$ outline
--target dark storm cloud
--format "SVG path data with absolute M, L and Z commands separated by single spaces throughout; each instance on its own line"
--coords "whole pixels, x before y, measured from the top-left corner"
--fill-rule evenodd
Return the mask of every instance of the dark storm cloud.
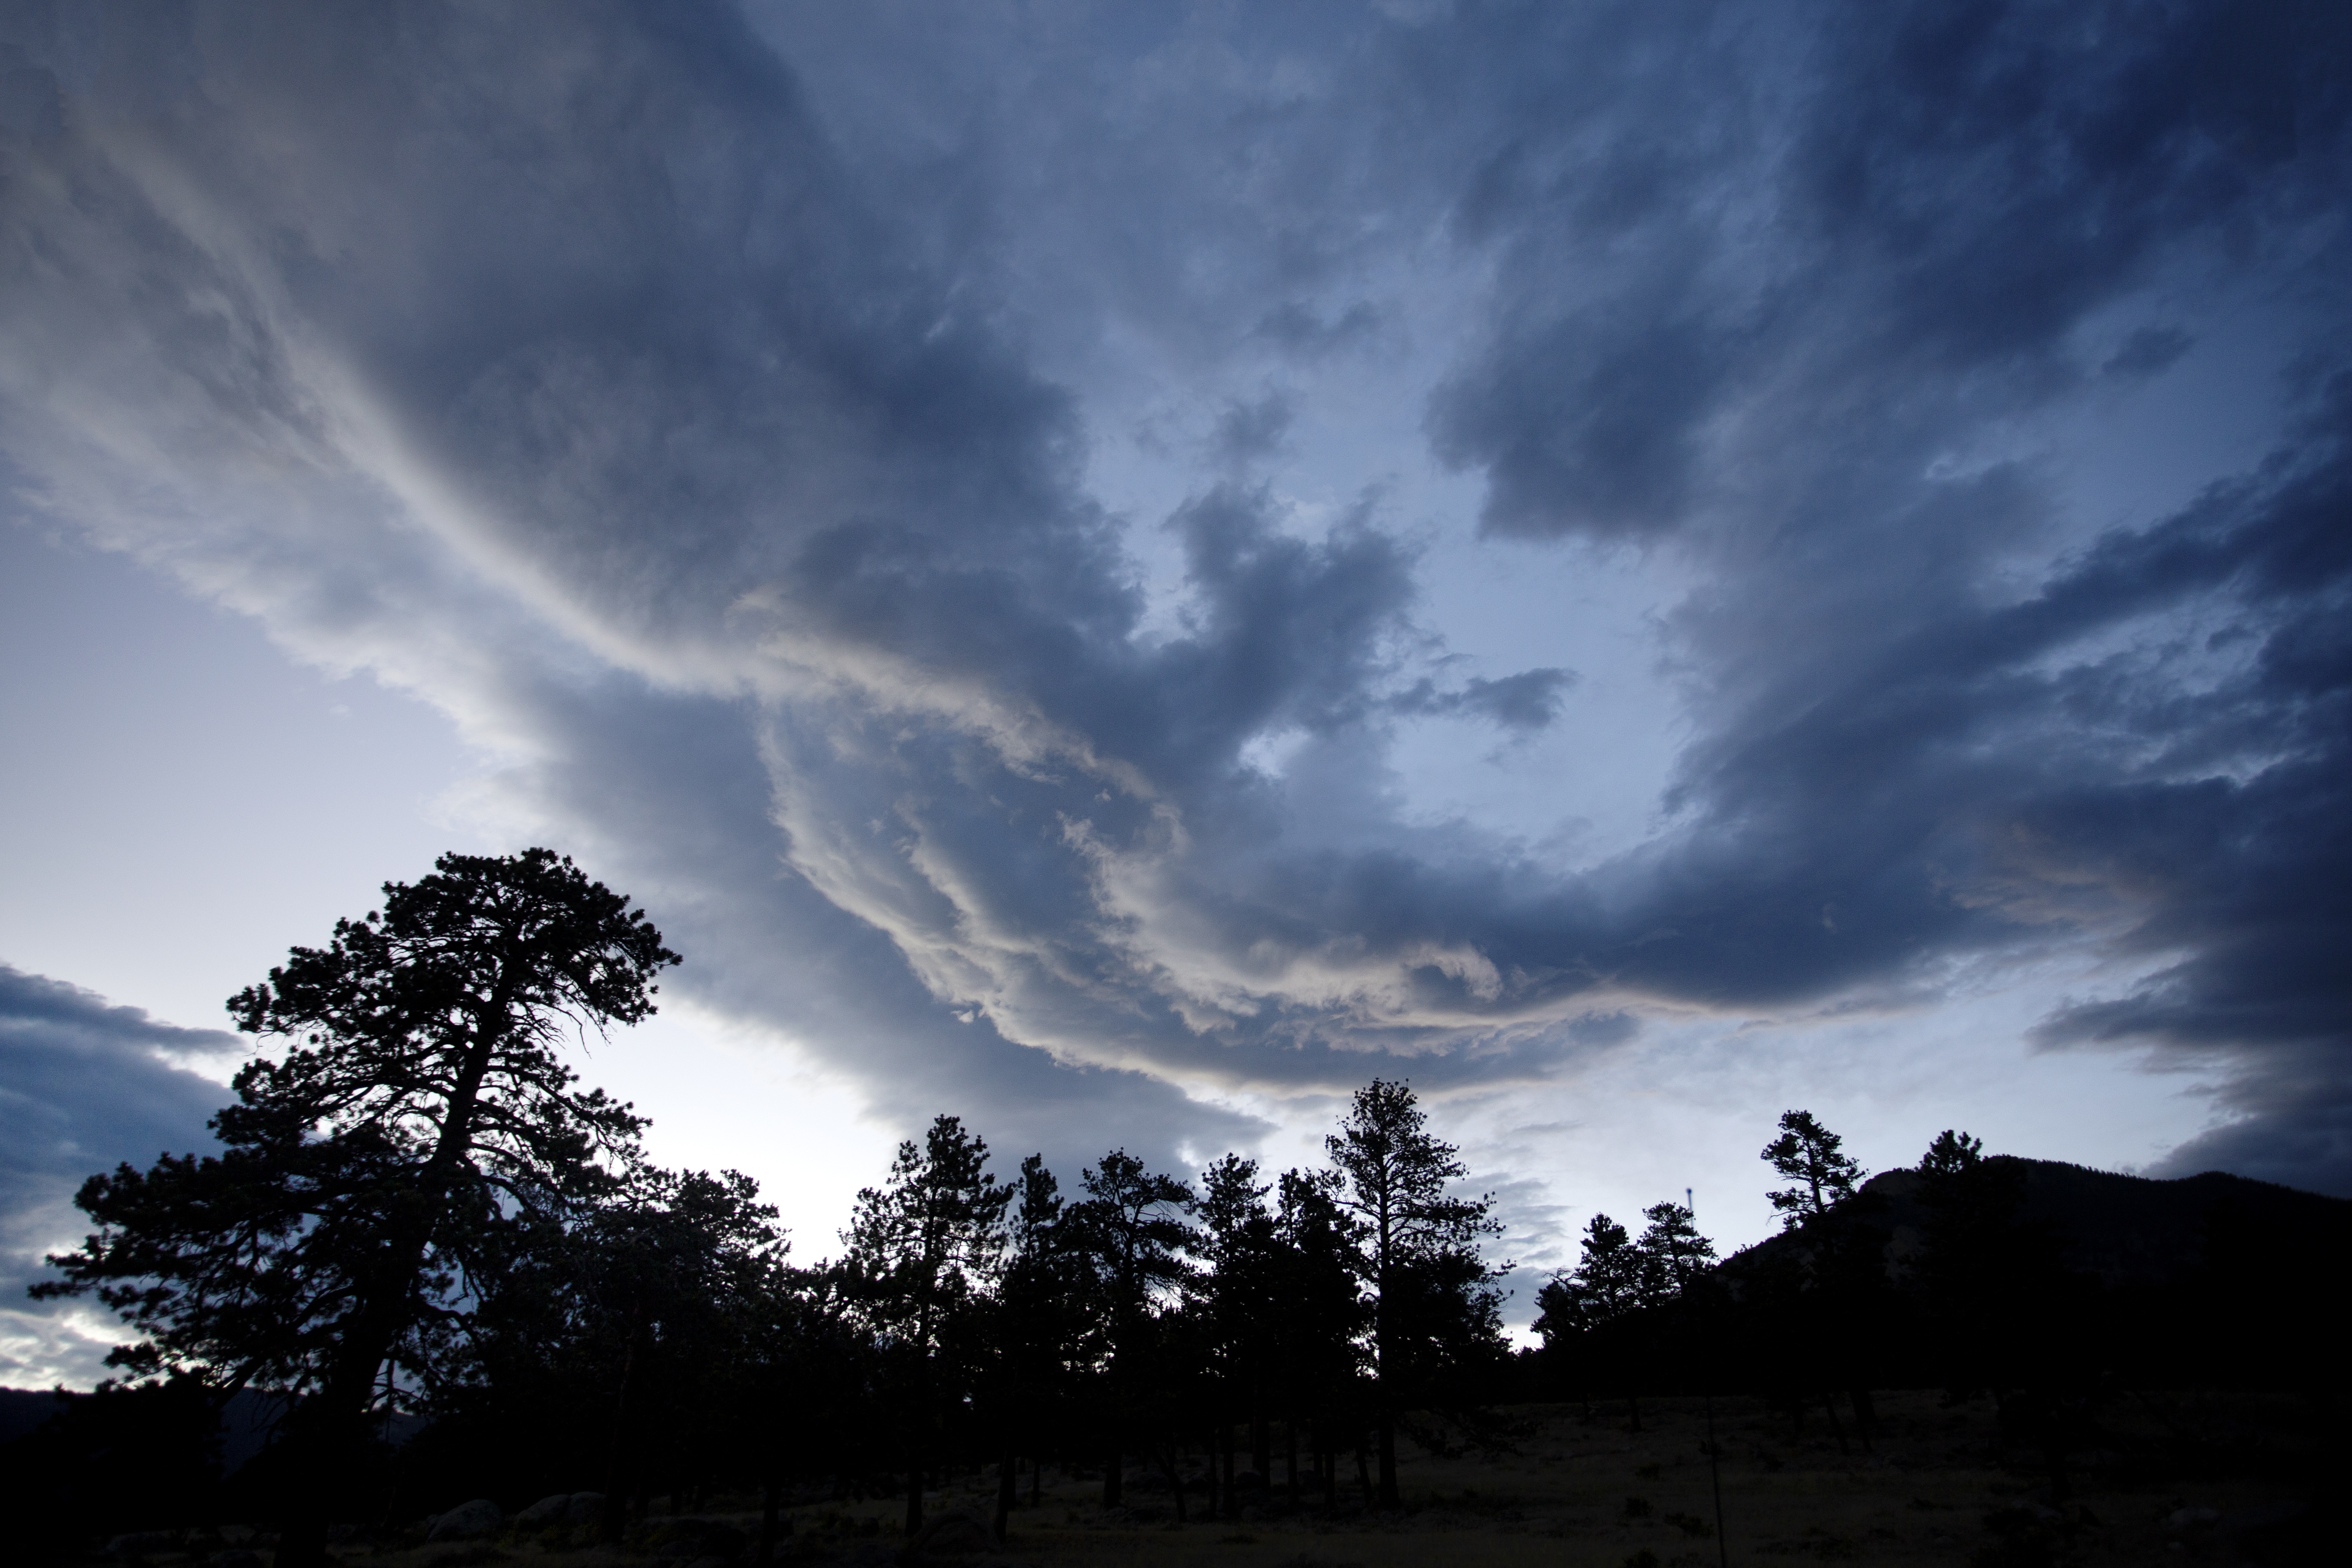
M 68 1363 L 82 1377 L 96 1377 L 104 1347 L 71 1333 L 56 1304 L 28 1302 L 25 1288 L 46 1274 L 41 1258 L 75 1244 L 88 1226 L 70 1200 L 85 1178 L 125 1162 L 146 1164 L 165 1152 L 183 1153 L 212 1147 L 206 1119 L 233 1097 L 222 1085 L 170 1063 L 163 1055 L 220 1058 L 243 1047 L 233 1034 L 172 1027 L 72 986 L 0 964 L 0 1105 L 8 1131 L 0 1142 L 0 1331 L 11 1342 L 0 1358 L 0 1380 L 21 1382 L 23 1369 Z
M 2084 781 L 2020 814 L 2021 849 L 2060 880 L 2126 891 L 2137 919 L 2125 943 L 2160 964 L 2126 996 L 2071 1005 L 2044 1023 L 2040 1035 L 2052 1045 L 2155 1042 L 2186 1065 L 2221 1066 L 2231 1078 L 2221 1102 L 2244 1119 L 2177 1151 L 2168 1164 L 2190 1172 L 2200 1162 L 2352 1193 L 2352 978 L 2342 961 L 2352 930 L 2344 889 L 2352 868 L 2344 783 L 2352 773 L 2352 373 L 2336 373 L 2298 443 L 2255 480 L 2210 492 L 2197 508 L 2143 535 L 2104 540 L 2079 574 L 2086 606 L 2116 615 L 2143 604 L 2223 595 L 2239 612 L 2202 639 L 2229 663 L 2205 691 L 2095 689 L 2080 706 L 2133 734 L 2152 754 L 2154 776 Z
M 876 798 L 850 798 L 863 774 L 835 748 L 876 702 L 903 788 L 948 800 L 930 833 L 964 832 L 971 899 L 1002 882 L 1005 906 L 1074 906 L 1058 836 L 1031 852 L 958 795 L 960 772 L 1041 793 L 1033 771 L 1150 689 L 1122 649 L 1139 606 L 1102 520 L 1073 489 L 1070 412 L 845 183 L 784 69 L 718 6 L 632 14 L 566 5 L 332 16 L 192 7 L 138 76 L 115 75 L 120 57 L 147 48 L 96 14 L 58 13 L 47 41 L 81 68 L 83 140 L 13 148 L 47 184 L 11 204 L 11 226 L 76 258 L 79 288 L 19 268 L 10 279 L 23 369 L 51 368 L 104 415 L 67 427 L 45 466 L 58 504 L 126 519 L 127 544 L 201 565 L 298 645 L 391 666 L 534 761 L 507 784 L 660 910 L 696 962 L 682 983 L 721 1008 L 741 1008 L 857 1074 L 879 1110 L 909 1126 L 955 1109 L 1011 1151 L 1045 1148 L 1067 1165 L 1116 1141 L 1170 1164 L 1181 1142 L 1229 1145 L 1253 1127 L 1137 1071 L 1057 1062 L 974 1014 L 961 976 L 910 973 L 903 934 L 830 900 L 792 860 L 789 805 L 832 794 L 862 858 Z M 1297 651 L 1283 671 L 1257 670 L 1195 637 L 1171 650 L 1276 713 L 1345 700 L 1345 679 L 1318 675 L 1309 631 L 1382 617 L 1402 591 L 1379 542 L 1303 548 L 1268 539 L 1243 506 L 1186 525 L 1214 576 L 1202 613 L 1270 654 L 1295 620 Z M 810 706 L 808 777 L 772 774 L 762 696 L 782 689 Z M 116 468 L 105 438 L 135 427 L 178 449 L 144 453 L 196 499 L 156 510 L 135 461 Z M 531 609 L 631 673 L 606 676 L 530 623 Z M 373 528 L 389 488 L 429 526 Z M 56 423 L 57 404 L 17 384 L 15 408 Z M 1361 578 L 1362 610 L 1328 587 L 1332 572 Z M 1228 756 L 1237 721 L 1204 713 Z M 119 292 L 142 268 L 172 285 Z M 241 489 L 259 471 L 285 490 Z
M 1450 460 L 1484 468 L 1489 486 L 1484 522 L 1496 534 L 1543 537 L 1574 531 L 1610 540 L 1672 528 L 1688 505 L 1698 468 L 1698 433 L 1727 371 L 1717 333 L 1703 323 L 1657 321 L 1654 300 L 1630 303 L 1622 320 L 1512 328 L 1508 352 L 1442 392 L 1434 409 L 1433 432 L 1437 451 Z
M 1233 402 L 1218 418 L 1212 438 L 1212 449 L 1218 462 L 1237 468 L 1273 456 L 1281 447 L 1296 415 L 1290 398 L 1276 390 L 1255 400 Z
M 1710 717 L 1676 787 L 1688 828 L 1648 857 L 1635 909 L 1654 937 L 1623 973 L 1663 994 L 1767 1001 L 1931 977 L 1961 955 L 2096 932 L 2155 969 L 2125 996 L 2069 1005 L 2040 1031 L 2047 1042 L 2158 1043 L 2221 1074 L 2223 1110 L 2245 1119 L 2181 1150 L 2174 1164 L 2224 1158 L 2275 1178 L 2351 1192 L 2352 986 L 2335 957 L 2346 944 L 2346 564 L 2352 515 L 2344 473 L 2345 260 L 2340 236 L 2346 159 L 2347 22 L 2326 7 L 2213 7 L 2090 16 L 2075 6 L 1874 6 L 1866 16 L 1793 14 L 1804 83 L 1770 134 L 1741 150 L 1726 130 L 1756 111 L 1757 77 L 1703 47 L 1685 55 L 1680 89 L 1727 106 L 1671 121 L 1607 112 L 1645 67 L 1602 20 L 1584 50 L 1536 48 L 1535 35 L 1581 24 L 1505 10 L 1444 39 L 1511 81 L 1559 69 L 1558 110 L 1529 114 L 1468 182 L 1459 222 L 1508 272 L 1492 341 L 1438 393 L 1431 423 L 1440 451 L 1486 474 L 1490 530 L 1602 541 L 1671 536 L 1725 575 L 1678 616 Z M 2085 330 L 2185 268 L 2211 278 L 2210 247 L 2229 247 L 2218 276 L 2306 310 L 2305 412 L 2263 467 L 2163 522 L 2115 531 L 2055 569 L 2021 603 L 1997 564 L 2043 529 L 2052 506 L 2033 468 L 2012 463 L 1937 479 L 1937 458 L 1991 420 L 2032 418 L 2098 373 L 2147 379 L 2176 367 L 2197 337 L 2177 322 L 2147 322 L 2086 360 Z M 1706 29 L 1787 34 L 1788 14 Z M 1734 183 L 1768 194 L 1731 223 Z
M 1425 93 L 1475 76 L 1519 113 L 1487 129 L 1492 151 L 1465 147 L 1458 223 L 1468 239 L 1496 250 L 1508 278 L 1487 346 L 1439 393 L 1431 419 L 1439 451 L 1486 474 L 1488 527 L 1512 534 L 1638 537 L 1677 527 L 1722 473 L 1703 447 L 1743 400 L 1769 387 L 1805 419 L 1870 427 L 1962 391 L 2022 408 L 2078 376 L 2070 333 L 2197 241 L 2249 240 L 2332 211 L 2347 100 L 2333 61 L 2352 39 L 2341 17 L 2312 6 L 2185 7 L 2159 22 L 2137 10 L 1991 4 L 1874 6 L 1858 17 L 1809 7 L 1656 7 L 1654 32 L 1621 8 L 1470 7 L 1462 26 L 1432 28 L 1406 79 Z M 2145 372 L 2177 352 L 2177 330 L 2144 329 L 2116 357 L 2118 372 Z M 1818 429 L 1798 453 L 1820 453 L 1838 437 Z
M 1559 716 L 1562 694 L 1577 679 L 1573 671 L 1546 667 L 1495 679 L 1473 678 L 1455 692 L 1440 691 L 1433 680 L 1424 679 L 1393 700 L 1392 705 L 1398 712 L 1433 715 L 1475 714 L 1508 729 L 1524 732 L 1545 729 Z
M 1380 311 L 1368 301 L 1356 300 L 1328 319 L 1302 302 L 1289 301 L 1269 312 L 1255 325 L 1255 333 L 1298 356 L 1313 359 L 1344 352 L 1374 339 L 1383 323 Z
M 698 995 L 773 1022 L 858 1075 L 898 1114 L 963 1110 L 1002 1146 L 1067 1147 L 1073 1125 L 1163 1148 L 1249 1131 L 1179 1088 L 1328 1091 L 1397 1052 L 1434 1089 L 1534 1077 L 1626 1037 L 1644 1007 L 1757 1009 L 1934 998 L 1955 963 L 2072 945 L 2148 974 L 2051 1020 L 2053 1041 L 2158 1041 L 2216 1061 L 2250 1127 L 2284 1113 L 2285 1084 L 2344 1080 L 2343 999 L 2321 959 L 2340 926 L 2342 417 L 2330 381 L 2346 356 L 2344 24 L 2316 9 L 1704 5 L 1465 6 L 1394 23 L 1347 8 L 1304 22 L 861 8 L 745 18 L 719 5 L 187 9 L 134 35 L 79 10 L 27 11 L 21 44 L 66 105 L 12 142 L 5 393 L 42 500 L 256 612 L 314 657 L 389 668 L 486 734 L 531 752 L 513 787 L 675 916 Z M 1412 716 L 1474 716 L 1525 738 L 1558 721 L 1571 677 L 1552 665 L 1454 685 L 1370 453 L 1357 502 L 1307 521 L 1270 477 L 1307 423 L 1288 375 L 1370 357 L 1433 354 L 1424 426 L 1436 456 L 1483 479 L 1487 533 L 1669 558 L 1696 587 L 1662 618 L 1690 724 L 1662 832 L 1573 877 L 1499 836 L 1404 809 L 1387 748 Z M 2196 368 L 2208 295 L 2276 312 L 2310 343 L 2302 419 L 2270 463 L 2173 516 L 2072 539 L 2034 422 Z M 1173 377 L 1224 365 L 1192 471 L 1150 518 L 1113 517 L 1089 493 L 1088 374 L 1114 324 Z M 1174 580 L 1149 584 L 1135 542 L 1155 525 Z
M 2129 379 L 2155 376 L 2173 365 L 2193 346 L 2193 338 L 2177 328 L 2150 326 L 2137 329 L 2100 369 L 2104 375 Z

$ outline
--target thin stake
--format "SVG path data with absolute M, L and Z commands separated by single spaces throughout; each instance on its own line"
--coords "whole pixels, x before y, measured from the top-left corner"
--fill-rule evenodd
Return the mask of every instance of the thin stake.
M 1712 1410 L 1711 1378 L 1703 1380 L 1703 1402 L 1706 1414 L 1707 1442 L 1720 1568 L 1728 1568 L 1727 1543 L 1725 1530 L 1720 1482 L 1719 1461 Z M 1695 1229 L 1696 1213 L 1693 1188 L 1685 1187 L 1685 1207 Z M 1687 1291 L 1687 1273 L 1685 1269 L 1685 1288 Z

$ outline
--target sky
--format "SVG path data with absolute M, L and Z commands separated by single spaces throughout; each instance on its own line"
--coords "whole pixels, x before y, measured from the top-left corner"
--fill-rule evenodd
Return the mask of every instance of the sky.
M 1587 1219 L 1683 1195 L 1727 1250 L 1772 1228 L 1760 1149 L 1784 1109 L 1812 1109 L 1872 1170 L 1906 1164 L 1953 1125 L 2000 1151 L 2169 1177 L 2213 1168 L 2352 1196 L 2352 12 L 2297 4 L 1268 3 L 0 5 L 0 1384 L 89 1385 L 116 1331 L 93 1308 L 24 1300 L 89 1172 L 196 1147 L 250 1041 L 228 1033 L 223 1000 L 441 854 L 552 846 L 641 902 L 682 954 L 656 1021 L 589 1049 L 580 1068 L 650 1114 L 656 1159 L 756 1175 L 812 1260 L 898 1141 L 943 1111 L 1069 1177 L 1113 1146 L 1183 1173 L 1230 1150 L 1303 1164 L 1359 1084 L 1408 1079 L 1507 1224 L 1515 1325 Z

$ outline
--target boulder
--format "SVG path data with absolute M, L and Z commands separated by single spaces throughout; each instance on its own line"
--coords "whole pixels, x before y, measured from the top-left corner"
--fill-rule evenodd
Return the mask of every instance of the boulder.
M 178 1538 L 171 1531 L 142 1531 L 118 1535 L 108 1542 L 104 1549 L 106 1555 L 120 1557 L 133 1557 L 148 1553 L 173 1552 L 178 1548 Z
M 460 1504 L 429 1521 L 426 1538 L 429 1542 L 478 1539 L 494 1533 L 505 1523 L 505 1515 L 494 1501 L 487 1499 L 478 1499 Z
M 605 1500 L 604 1494 L 592 1491 L 582 1491 L 570 1495 L 566 1522 L 573 1526 L 593 1525 L 601 1522 Z
M 644 1548 L 667 1559 L 690 1563 L 709 1558 L 730 1563 L 742 1556 L 751 1543 L 748 1535 L 734 1526 L 721 1521 L 690 1517 L 661 1521 L 643 1531 L 638 1541 Z
M 519 1512 L 514 1519 L 515 1527 L 520 1530 L 536 1531 L 569 1523 L 572 1494 L 553 1494 L 540 1500 Z
M 928 1521 L 908 1544 L 908 1552 L 919 1555 L 949 1555 L 994 1552 L 1000 1549 L 992 1521 L 969 1510 L 958 1510 L 942 1512 Z
M 215 1553 L 206 1560 L 207 1568 L 264 1568 L 264 1561 L 258 1553 L 247 1549 L 233 1548 Z
M 2325 1526 L 2325 1516 L 2305 1502 L 2285 1501 L 2232 1510 L 2219 1522 L 2218 1530 L 2235 1547 L 2235 1555 L 2242 1561 L 2265 1563 L 2326 1561 L 2331 1551 L 2324 1543 L 2334 1531 Z

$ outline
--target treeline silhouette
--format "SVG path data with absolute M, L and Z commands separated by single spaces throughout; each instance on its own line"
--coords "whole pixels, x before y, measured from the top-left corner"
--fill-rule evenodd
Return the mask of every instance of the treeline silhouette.
M 767 1500 L 764 1559 L 793 1488 L 901 1494 L 910 1533 L 945 1471 L 992 1463 L 1001 1525 L 1045 1460 L 1097 1473 L 1108 1506 L 1136 1487 L 1163 1490 L 1186 1512 L 1186 1457 L 1208 1458 L 1199 1512 L 1229 1515 L 1240 1492 L 1268 1486 L 1279 1435 L 1284 1495 L 1335 1505 L 1348 1462 L 1366 1502 L 1395 1506 L 1397 1426 L 1406 1413 L 1486 1397 L 1510 1360 L 1483 1240 L 1498 1230 L 1488 1200 L 1456 1193 L 1465 1168 L 1400 1082 L 1360 1089 L 1327 1142 L 1328 1167 L 1274 1173 L 1231 1154 L 1192 1179 L 1110 1149 L 1066 1184 L 1034 1155 L 1003 1180 L 982 1139 L 943 1114 L 858 1199 L 838 1258 L 800 1265 L 749 1178 L 652 1166 L 634 1111 L 580 1084 L 556 1054 L 568 1035 L 648 1016 L 659 971 L 677 961 L 640 910 L 548 850 L 503 858 L 444 856 L 430 878 L 385 887 L 383 904 L 230 1000 L 241 1028 L 288 1041 L 236 1075 L 235 1101 L 211 1121 L 223 1150 L 92 1176 L 77 1198 L 98 1227 L 36 1295 L 93 1294 L 141 1332 L 110 1357 L 127 1384 L 71 1409 L 22 1470 L 68 1489 L 140 1415 L 185 1458 L 206 1402 L 261 1390 L 283 1404 L 271 1443 L 227 1485 L 237 1502 L 281 1520 L 278 1568 L 321 1563 L 331 1520 L 393 1518 L 461 1495 L 599 1487 L 598 1534 L 615 1540 L 653 1499 L 753 1485 Z M 185 1509 L 192 1492 L 158 1482 L 152 1506 Z M 201 1487 L 203 1462 L 152 1468 Z
M 2336 1270 L 2352 1235 L 2352 1203 L 2217 1173 L 2167 1182 L 1985 1152 L 1979 1139 L 1948 1129 L 1913 1167 L 1865 1175 L 1809 1112 L 1790 1110 L 1763 1156 L 1790 1184 L 1772 1194 L 1783 1232 L 1717 1264 L 1683 1205 L 1657 1205 L 1638 1239 L 1603 1215 L 1589 1223 L 1578 1265 L 1546 1284 L 1523 1397 L 1623 1400 L 1627 1422 L 1638 1428 L 1642 1393 L 1759 1394 L 1800 1432 L 1813 1419 L 1843 1448 L 1869 1448 L 1876 1426 L 1872 1390 L 1934 1387 L 1952 1400 L 1990 1397 L 2012 1459 L 2045 1468 L 2051 1494 L 2066 1495 L 2068 1457 L 2101 1448 L 2100 1410 L 2134 1388 L 2266 1387 L 2340 1399 L 2348 1383 Z
M 1399 1434 L 1430 1448 L 1507 1445 L 1515 1401 L 1619 1401 L 1634 1425 L 1643 1394 L 1751 1392 L 1867 1446 L 1874 1387 L 1928 1386 L 1995 1396 L 2020 1437 L 2059 1456 L 2113 1382 L 2304 1378 L 2329 1331 L 2320 1272 L 2352 1205 L 2220 1176 L 2164 1184 L 1985 1155 L 1976 1139 L 1947 1131 L 1914 1170 L 1868 1179 L 1826 1127 L 1791 1110 L 1767 1148 L 1784 1233 L 1721 1262 L 1686 1203 L 1652 1205 L 1639 1233 L 1595 1215 L 1577 1260 L 1538 1291 L 1539 1350 L 1513 1352 L 1502 1330 L 1494 1211 L 1402 1082 L 1360 1089 L 1325 1142 L 1326 1164 L 1276 1173 L 1230 1153 L 1196 1173 L 1162 1171 L 1114 1148 L 1066 1180 L 1033 1154 L 1006 1173 L 959 1117 L 941 1114 L 857 1200 L 836 1257 L 801 1263 L 748 1177 L 654 1167 L 631 1109 L 580 1084 L 556 1054 L 570 1036 L 649 1015 L 658 971 L 677 962 L 640 910 L 548 850 L 505 858 L 450 857 L 229 1003 L 242 1028 L 288 1042 L 245 1069 L 214 1126 L 223 1151 L 92 1176 L 77 1199 L 97 1227 L 36 1295 L 94 1294 L 141 1333 L 111 1356 L 118 1384 L 76 1399 L 0 1458 L 37 1530 L 128 1530 L 237 1519 L 276 1521 L 279 1568 L 323 1562 L 331 1521 L 391 1526 L 463 1499 L 601 1493 L 575 1534 L 616 1541 L 651 1510 L 750 1490 L 765 1500 L 757 1560 L 773 1556 L 784 1505 L 826 1497 L 900 1499 L 908 1532 L 949 1478 L 994 1472 L 998 1533 L 1056 1467 L 1118 1507 L 1142 1492 L 1181 1521 L 1259 1507 L 1395 1509 Z M 268 1408 L 268 1444 L 224 1475 L 220 1415 Z

